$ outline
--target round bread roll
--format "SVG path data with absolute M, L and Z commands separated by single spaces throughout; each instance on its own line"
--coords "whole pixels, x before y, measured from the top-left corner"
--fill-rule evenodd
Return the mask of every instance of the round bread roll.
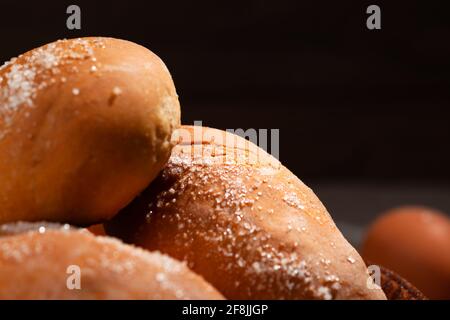
M 36 224 L 37 231 L 30 231 L 31 227 L 22 225 L 7 226 L 8 232 L 3 232 L 0 238 L 0 299 L 220 299 L 224 298 L 212 286 L 191 271 L 182 263 L 157 252 L 152 253 L 122 243 L 112 238 L 96 236 L 85 230 L 69 230 L 67 225 L 56 229 L 54 225 Z
M 107 234 L 117 236 L 125 241 L 152 250 L 159 250 L 181 260 L 187 261 L 189 267 L 206 279 L 228 299 L 385 299 L 385 295 L 379 287 L 374 286 L 363 261 L 353 247 L 344 239 L 326 210 L 315 194 L 277 160 L 250 142 L 233 134 L 218 130 L 198 127 L 184 127 L 178 131 L 179 143 L 174 149 L 168 163 L 158 178 L 138 197 L 109 222 L 105 224 Z
M 110 218 L 128 203 L 154 179 L 168 159 L 172 146 L 170 140 L 173 130 L 179 126 L 180 111 L 178 99 L 171 76 L 164 64 L 157 56 L 145 48 L 131 42 L 108 38 L 84 38 L 58 41 L 30 51 L 8 62 L 0 68 L 0 223 L 24 220 L 29 221 L 56 221 L 84 225 L 92 224 Z
M 382 214 L 369 228 L 361 250 L 363 257 L 371 262 L 385 266 L 399 274 L 417 287 L 430 299 L 450 299 L 450 219 L 446 214 L 431 208 L 420 206 L 403 206 L 388 210 Z

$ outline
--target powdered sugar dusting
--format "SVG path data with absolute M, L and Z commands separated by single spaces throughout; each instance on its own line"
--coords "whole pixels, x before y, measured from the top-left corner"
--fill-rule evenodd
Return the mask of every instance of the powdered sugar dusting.
M 34 232 L 36 231 L 42 234 L 49 230 L 57 230 L 68 231 L 74 229 L 68 224 L 63 224 L 47 222 L 26 222 L 21 221 L 13 223 L 8 223 L 0 225 L 0 237 L 3 236 L 15 235 L 28 232 Z
M 155 273 L 153 283 L 148 283 L 149 288 L 153 287 L 160 288 L 162 292 L 143 289 L 141 297 L 157 298 L 166 291 L 178 299 L 191 299 L 195 297 L 205 296 L 205 292 L 215 292 L 213 288 L 206 285 L 201 285 L 200 278 L 188 270 L 186 265 L 158 252 L 149 252 L 139 248 L 124 244 L 119 240 L 107 237 L 95 236 L 83 229 L 67 231 L 64 226 L 57 229 L 52 228 L 41 232 L 42 224 L 37 231 L 28 231 L 24 233 L 10 236 L 0 242 L 0 269 L 4 265 L 28 264 L 23 272 L 36 272 L 34 268 L 39 266 L 40 259 L 55 259 L 55 268 L 60 268 L 59 264 L 69 262 L 80 266 L 83 274 L 90 274 L 94 279 L 96 274 L 101 273 L 105 274 L 112 273 L 123 279 L 149 278 L 141 276 L 142 270 L 149 268 Z M 95 289 L 100 291 L 106 298 L 113 289 L 108 286 L 104 288 L 101 280 L 95 285 Z M 62 268 L 61 275 L 64 281 L 54 283 L 54 291 L 59 288 L 66 289 L 66 270 Z M 185 290 L 186 281 L 192 281 L 192 286 Z M 123 291 L 140 288 L 140 283 L 137 287 L 130 286 Z M 70 243 L 76 245 L 69 250 L 66 248 Z M 50 275 L 56 270 L 49 270 Z
M 228 151 L 225 147 L 205 145 L 201 145 L 203 155 L 187 151 L 198 146 L 182 146 L 173 153 L 157 184 L 167 186 L 156 194 L 153 202 L 149 204 L 144 223 L 158 223 L 177 226 L 178 231 L 172 241 L 177 248 L 185 248 L 182 259 L 195 271 L 195 246 L 198 241 L 215 250 L 202 253 L 204 259 L 215 256 L 214 260 L 222 261 L 217 272 L 223 273 L 242 274 L 246 282 L 245 286 L 241 281 L 233 281 L 236 290 L 241 291 L 244 297 L 264 296 L 267 292 L 276 291 L 279 298 L 293 298 L 296 292 L 304 292 L 306 296 L 318 299 L 333 299 L 339 280 L 331 275 L 326 279 L 321 279 L 310 271 L 314 261 L 300 256 L 297 250 L 298 243 L 280 243 L 279 239 L 272 239 L 271 234 L 257 224 L 250 212 L 254 211 L 273 216 L 279 207 L 267 208 L 267 204 L 261 207 L 258 203 L 263 195 L 262 186 L 269 189 L 291 190 L 289 184 L 281 186 L 272 179 L 281 168 L 269 167 L 270 175 L 259 175 L 262 167 L 255 165 L 246 165 L 244 159 L 235 158 L 234 161 L 224 162 L 222 158 Z M 200 216 L 179 202 L 187 199 L 181 195 L 188 195 L 189 201 L 205 203 L 209 213 Z M 286 204 L 300 210 L 305 208 L 293 190 L 285 193 L 283 200 Z M 175 211 L 169 210 L 173 206 L 177 206 Z M 155 212 L 159 218 L 153 219 Z
M 101 39 L 75 39 L 73 40 L 60 40 L 55 42 L 33 50 L 7 62 L 0 69 L 0 124 L 3 119 L 5 131 L 10 126 L 14 118 L 16 112 L 22 107 L 34 107 L 34 102 L 40 91 L 58 82 L 65 83 L 66 77 L 57 77 L 61 71 L 61 67 L 72 64 L 76 61 L 90 58 L 94 58 L 94 48 L 103 46 Z M 0 133 L 0 138 L 6 133 L 2 130 Z M 72 71 L 77 72 L 76 66 L 73 66 Z
M 333 297 L 331 293 L 331 292 L 330 288 L 322 286 L 318 288 L 318 295 L 324 299 L 325 300 L 331 300 Z
M 294 207 L 298 209 L 303 210 L 305 209 L 305 206 L 301 203 L 296 194 L 297 193 L 292 192 L 287 192 L 283 198 L 283 202 L 284 201 L 290 206 Z

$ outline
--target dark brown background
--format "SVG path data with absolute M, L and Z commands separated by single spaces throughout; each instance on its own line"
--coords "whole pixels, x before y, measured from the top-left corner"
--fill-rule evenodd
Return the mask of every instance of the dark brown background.
M 202 120 L 204 125 L 222 128 L 279 128 L 281 143 L 280 160 L 306 182 L 313 187 L 344 229 L 358 242 L 360 230 L 358 226 L 366 224 L 381 210 L 404 203 L 428 204 L 450 212 L 449 91 L 450 85 L 450 6 L 448 1 L 215 1 L 20 1 L 0 0 L 0 60 L 4 61 L 22 52 L 56 39 L 90 35 L 114 36 L 137 42 L 151 49 L 165 61 L 173 75 L 181 101 L 184 123 Z M 70 31 L 65 28 L 66 8 L 70 4 L 79 4 L 82 10 L 82 31 Z M 365 27 L 366 9 L 369 4 L 378 4 L 382 10 L 382 30 L 370 31 Z

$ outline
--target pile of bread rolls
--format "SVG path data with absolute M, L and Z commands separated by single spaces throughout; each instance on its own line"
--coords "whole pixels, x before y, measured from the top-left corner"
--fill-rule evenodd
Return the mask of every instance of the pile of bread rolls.
M 233 134 L 210 128 L 180 126 L 180 107 L 172 78 L 164 63 L 149 50 L 131 42 L 108 38 L 84 38 L 58 41 L 30 51 L 0 67 L 0 298 L 11 299 L 331 299 L 386 299 L 383 291 L 374 284 L 361 257 L 340 233 L 328 212 L 314 193 L 276 159 L 248 141 Z M 95 235 L 84 228 L 103 222 L 107 236 Z

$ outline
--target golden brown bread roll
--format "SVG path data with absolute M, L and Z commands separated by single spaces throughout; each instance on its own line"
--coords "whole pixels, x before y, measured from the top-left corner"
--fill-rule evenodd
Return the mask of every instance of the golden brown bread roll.
M 222 299 L 221 294 L 199 276 L 190 271 L 183 263 L 156 252 L 152 253 L 122 243 L 112 238 L 96 236 L 85 230 L 68 230 L 67 225 L 56 230 L 54 225 L 36 224 L 37 231 L 25 231 L 33 226 L 20 224 L 2 228 L 6 231 L 0 239 L 0 299 Z M 79 268 L 80 282 L 73 278 L 78 271 L 74 268 Z
M 356 251 L 344 238 L 315 194 L 277 160 L 246 140 L 220 130 L 196 127 L 184 127 L 178 131 L 180 142 L 174 149 L 168 163 L 158 178 L 137 198 L 114 218 L 105 224 L 107 233 L 150 250 L 159 250 L 181 260 L 187 261 L 189 267 L 206 279 L 229 299 L 386 299 L 381 289 L 369 289 L 367 285 L 370 281 L 365 264 Z
M 170 136 L 179 123 L 180 113 L 178 99 L 171 76 L 164 64 L 157 56 L 145 48 L 127 41 L 108 38 L 83 38 L 58 41 L 30 51 L 5 64 L 0 71 L 0 223 L 23 220 L 32 221 L 46 220 L 88 225 L 109 218 L 128 203 L 154 179 L 169 157 L 171 149 Z
M 450 299 L 450 219 L 446 214 L 431 208 L 420 206 L 404 206 L 388 210 L 375 220 L 368 230 L 361 250 L 363 258 L 389 268 L 405 278 L 423 292 L 429 299 Z

